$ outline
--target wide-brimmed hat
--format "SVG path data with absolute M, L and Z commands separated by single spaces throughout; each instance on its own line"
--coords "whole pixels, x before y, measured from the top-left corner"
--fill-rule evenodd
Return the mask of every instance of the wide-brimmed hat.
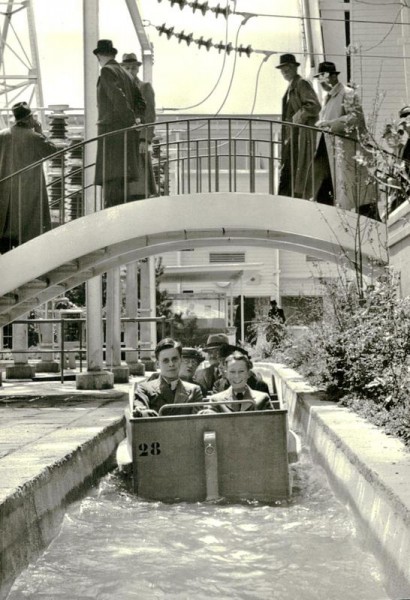
M 31 109 L 30 108 L 26 102 L 19 102 L 12 106 L 12 111 L 16 122 L 18 122 L 32 115 Z
M 195 359 L 198 363 L 198 364 L 204 361 L 205 357 L 202 355 L 200 351 L 195 348 L 191 347 L 183 347 L 182 350 L 182 358 L 190 358 Z
M 122 63 L 120 64 L 130 64 L 135 63 L 140 66 L 141 64 L 142 66 L 142 62 L 139 61 L 135 53 L 124 53 L 122 57 Z
M 223 344 L 229 344 L 229 339 L 228 335 L 221 333 L 217 334 L 210 334 L 208 337 L 206 345 L 203 347 L 203 351 L 214 349 L 219 347 Z
M 103 40 L 98 40 L 97 44 L 97 48 L 92 51 L 95 55 L 99 54 L 106 55 L 116 55 L 118 51 L 117 50 L 113 45 L 111 40 L 105 39 L 101 39 Z
M 316 78 L 321 76 L 321 75 L 325 73 L 330 74 L 334 74 L 338 75 L 341 71 L 337 71 L 335 63 L 334 63 L 330 61 L 325 61 L 318 64 L 318 72 L 314 77 Z
M 280 69 L 285 66 L 291 64 L 296 65 L 294 66 L 299 66 L 300 64 L 301 63 L 297 62 L 295 56 L 292 54 L 288 53 L 280 56 L 280 62 L 278 66 L 276 68 Z

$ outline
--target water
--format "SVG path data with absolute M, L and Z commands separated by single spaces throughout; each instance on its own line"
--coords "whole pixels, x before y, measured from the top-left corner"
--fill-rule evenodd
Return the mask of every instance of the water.
M 361 546 L 360 537 L 347 510 L 334 497 L 321 470 L 312 464 L 306 452 L 299 464 L 294 466 L 294 494 L 291 502 L 273 506 L 255 503 L 228 505 L 203 503 L 170 505 L 140 501 L 128 491 L 127 487 L 117 474 L 110 474 L 85 498 L 69 507 L 59 534 L 41 558 L 21 575 L 11 590 L 8 600 L 157 600 L 274 600 L 384 600 L 389 598 L 384 588 L 382 570 L 375 558 Z

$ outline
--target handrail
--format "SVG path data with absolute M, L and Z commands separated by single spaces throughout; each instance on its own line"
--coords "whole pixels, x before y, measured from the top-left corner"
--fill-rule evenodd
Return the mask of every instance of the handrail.
M 313 126 L 292 123 L 280 119 L 217 116 L 213 117 L 196 117 L 141 124 L 108 132 L 67 146 L 49 156 L 0 179 L 0 186 L 16 180 L 19 190 L 13 192 L 13 183 L 10 191 L 20 197 L 14 200 L 13 212 L 21 210 L 18 216 L 19 223 L 24 222 L 24 199 L 20 198 L 21 192 L 19 182 L 31 172 L 40 177 L 43 172 L 42 165 L 46 163 L 52 164 L 45 189 L 51 196 L 49 202 L 53 227 L 85 215 L 85 196 L 90 197 L 94 193 L 93 210 L 97 210 L 109 187 L 110 179 L 113 175 L 108 172 L 117 161 L 107 156 L 108 140 L 114 136 L 118 147 L 122 148 L 118 168 L 121 173 L 122 186 L 112 186 L 114 197 L 108 206 L 130 201 L 137 195 L 137 199 L 154 196 L 200 192 L 241 191 L 274 193 L 279 174 L 280 152 L 273 149 L 281 147 L 281 133 L 283 128 L 307 132 L 312 149 L 322 130 Z M 95 167 L 98 161 L 84 162 L 84 147 L 89 144 L 95 144 L 101 148 L 102 174 L 104 185 L 92 183 L 85 184 L 83 171 Z M 152 127 L 165 133 L 162 139 L 154 138 L 154 145 L 140 144 L 137 150 L 130 132 L 142 133 Z M 140 163 L 138 169 L 142 174 L 134 192 L 131 185 L 135 178 L 125 180 L 124 175 L 132 165 L 133 157 L 138 155 Z M 327 132 L 327 136 L 351 141 L 364 151 L 371 150 L 370 146 L 362 147 L 355 137 Z M 310 182 L 306 181 L 305 198 L 312 199 L 315 195 L 313 176 Z M 43 208 L 39 208 L 39 224 L 35 224 L 35 236 L 43 233 Z M 20 226 L 18 232 L 10 242 L 10 246 L 27 241 L 22 235 Z M 385 156 L 390 160 L 394 158 L 394 154 L 383 150 Z M 293 165 L 293 148 L 290 146 L 291 160 Z M 292 175 L 292 193 L 296 175 Z M 335 191 L 335 204 L 339 200 Z M 261 161 L 262 166 L 258 167 L 257 161 Z M 247 181 L 242 177 L 248 173 Z M 118 135 L 125 138 L 118 141 Z
M 250 404 L 256 407 L 256 401 L 253 399 L 249 399 L 247 398 L 243 400 L 237 400 L 211 401 L 196 402 L 180 403 L 166 404 L 160 407 L 158 412 L 158 416 L 162 416 L 164 411 L 173 408 L 199 407 L 203 406 L 233 404 L 242 404 L 245 402 Z

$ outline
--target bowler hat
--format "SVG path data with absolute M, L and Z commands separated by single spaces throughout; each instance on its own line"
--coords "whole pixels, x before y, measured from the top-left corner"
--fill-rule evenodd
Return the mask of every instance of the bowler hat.
M 203 348 L 205 352 L 208 350 L 217 348 L 224 344 L 229 344 L 229 338 L 226 334 L 220 333 L 218 334 L 211 334 L 208 336 L 207 343 Z
M 399 112 L 399 117 L 402 118 L 409 117 L 410 115 L 410 106 L 404 106 Z
M 335 63 L 329 61 L 325 61 L 318 64 L 318 72 L 314 77 L 316 78 L 325 73 L 338 75 L 340 72 L 336 70 L 336 68 Z
M 137 58 L 135 53 L 124 53 L 122 57 L 122 64 L 128 64 L 137 63 L 137 65 L 142 65 L 142 64 Z
M 112 42 L 111 40 L 105 39 L 101 39 L 103 40 L 98 40 L 97 44 L 97 48 L 92 51 L 95 55 L 99 54 L 106 55 L 116 55 L 118 51 L 117 50 L 117 49 L 113 47 Z
M 205 357 L 196 348 L 188 347 L 183 347 L 182 350 L 182 358 L 190 358 L 195 359 L 198 363 L 198 364 L 204 361 Z
M 276 68 L 280 69 L 286 65 L 292 64 L 296 66 L 300 66 L 300 63 L 296 61 L 295 55 L 287 53 L 289 54 L 284 54 L 280 56 L 280 63 Z
M 32 115 L 31 109 L 30 108 L 26 102 L 19 102 L 12 106 L 12 109 L 14 117 L 16 122 L 20 121 Z

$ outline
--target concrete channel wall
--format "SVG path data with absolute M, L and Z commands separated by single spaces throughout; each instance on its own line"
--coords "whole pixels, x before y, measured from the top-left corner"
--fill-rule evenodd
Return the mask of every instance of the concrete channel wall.
M 9 419 L 10 436 L 3 428 L 3 439 L 9 440 L 10 451 L 0 458 L 0 600 L 6 598 L 15 578 L 42 553 L 58 532 L 63 518 L 66 506 L 77 498 L 115 465 L 115 449 L 125 436 L 123 410 L 127 400 L 127 394 L 119 391 L 104 391 L 99 396 L 83 393 L 80 398 L 77 394 L 68 407 L 59 399 L 38 400 L 44 404 L 40 407 L 23 405 L 17 407 L 15 401 L 0 408 L 2 421 Z M 52 404 L 44 406 L 45 401 Z
M 277 364 L 258 363 L 254 366 L 266 377 L 273 376 L 278 394 L 288 408 L 289 426 L 303 437 L 310 450 L 313 460 L 323 467 L 337 497 L 351 508 L 357 519 L 367 543 L 373 552 L 384 564 L 389 586 L 393 591 L 394 597 L 410 598 L 410 452 L 400 441 L 387 435 L 379 428 L 371 424 L 348 409 L 326 399 L 325 394 L 310 386 L 293 370 Z

